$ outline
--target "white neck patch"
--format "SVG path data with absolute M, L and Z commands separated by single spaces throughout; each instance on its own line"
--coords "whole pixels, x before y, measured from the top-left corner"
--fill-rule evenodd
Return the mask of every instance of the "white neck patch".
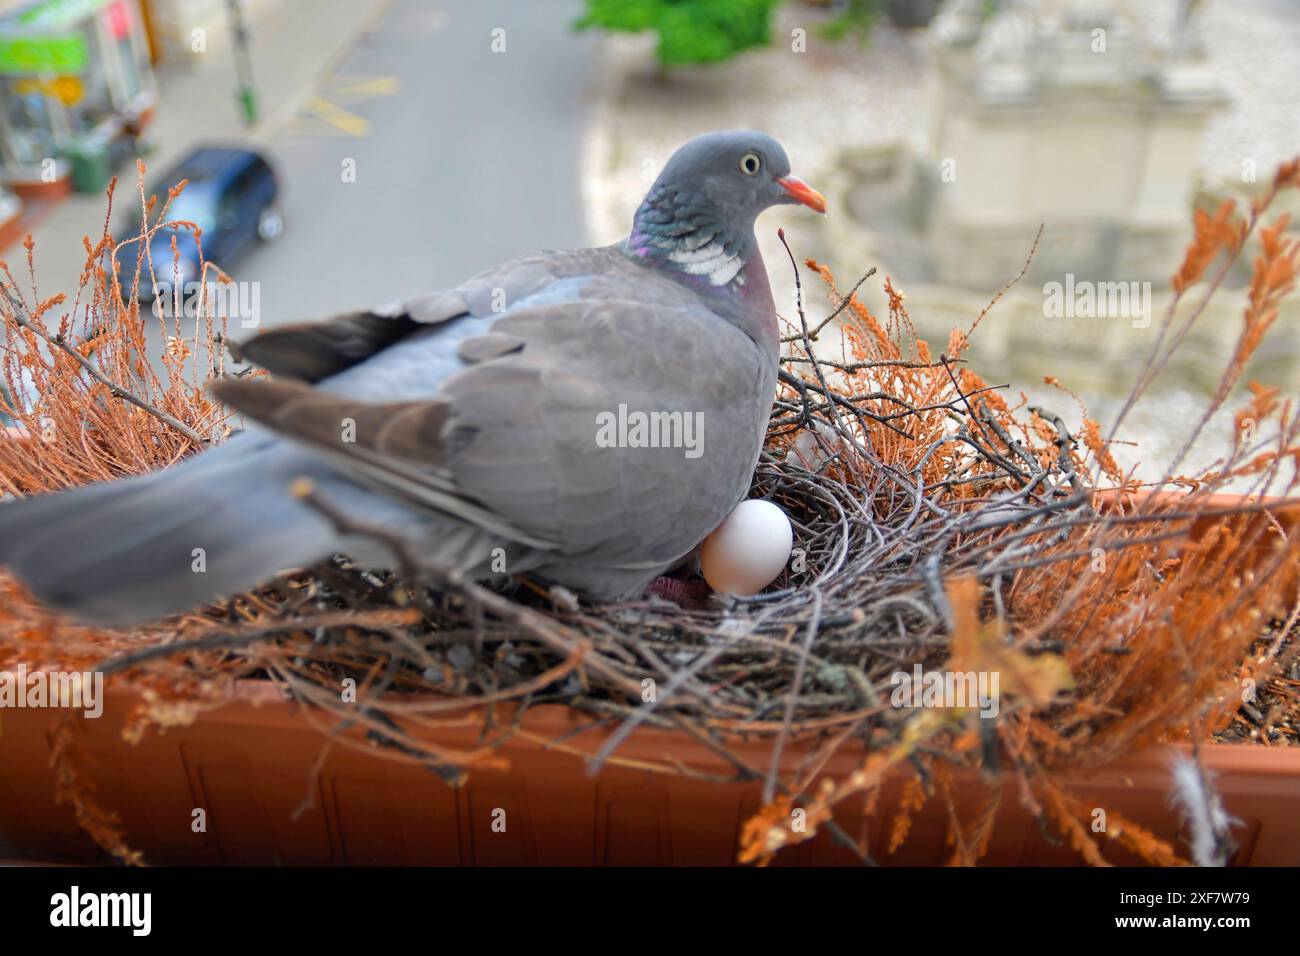
M 726 253 L 723 244 L 713 241 L 694 250 L 676 249 L 668 253 L 668 259 L 680 266 L 684 272 L 694 275 L 706 275 L 713 286 L 725 285 L 735 279 L 739 285 L 744 283 L 743 277 L 737 278 L 744 264 L 741 256 Z

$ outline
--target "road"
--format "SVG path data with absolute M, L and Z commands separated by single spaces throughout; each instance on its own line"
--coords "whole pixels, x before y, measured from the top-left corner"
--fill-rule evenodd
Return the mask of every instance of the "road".
M 274 243 L 257 247 L 241 261 L 221 264 L 240 282 L 257 283 L 262 327 L 320 317 L 452 285 L 509 257 L 543 249 L 586 245 L 580 171 L 588 100 L 596 77 L 595 37 L 571 31 L 581 0 L 390 0 L 365 8 L 345 6 L 340 0 L 283 0 L 252 31 L 253 66 L 266 121 L 251 134 L 276 165 L 283 185 L 284 234 Z M 233 105 L 233 59 L 226 48 L 195 73 L 169 68 L 159 73 L 158 153 L 148 161 L 150 182 L 194 144 L 247 141 Z M 103 196 L 71 196 L 33 229 L 41 297 L 63 291 L 71 302 L 83 267 L 82 235 L 98 236 L 104 220 Z M 151 355 L 161 354 L 161 334 L 153 322 L 146 325 Z M 124 197 L 134 193 L 132 171 L 123 167 Z M 4 251 L 11 264 L 21 264 L 21 247 Z M 236 339 L 254 334 L 248 328 L 232 328 Z
M 587 85 L 595 78 L 593 38 L 568 29 L 580 6 L 575 0 L 460 0 L 436 4 L 423 0 L 396 0 L 308 98 L 296 118 L 271 137 L 267 145 L 285 180 L 285 231 L 280 241 L 258 250 L 234 270 L 237 279 L 261 282 L 261 320 L 266 326 L 375 304 L 453 284 L 508 257 L 543 249 L 585 245 L 579 175 Z

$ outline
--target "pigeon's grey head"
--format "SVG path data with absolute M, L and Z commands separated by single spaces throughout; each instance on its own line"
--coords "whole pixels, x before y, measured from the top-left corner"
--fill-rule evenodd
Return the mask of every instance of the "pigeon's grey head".
M 690 140 L 673 154 L 653 187 L 671 189 L 701 212 L 711 206 L 738 225 L 752 223 L 759 213 L 773 205 L 785 203 L 800 203 L 825 213 L 825 199 L 792 173 L 785 149 L 772 137 L 761 132 L 744 130 L 710 133 Z
M 630 254 L 664 263 L 686 274 L 706 277 L 713 286 L 729 285 L 739 275 L 747 260 L 757 253 L 753 237 L 754 221 L 762 211 L 777 204 L 802 204 L 824 214 L 825 198 L 792 173 L 784 148 L 771 136 L 755 131 L 730 131 L 705 134 L 689 141 L 673 154 L 637 211 L 627 244 Z

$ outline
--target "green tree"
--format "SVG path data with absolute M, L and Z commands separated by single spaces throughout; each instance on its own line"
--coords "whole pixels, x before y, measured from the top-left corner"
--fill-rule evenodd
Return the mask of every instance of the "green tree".
M 870 37 L 872 27 L 880 8 L 880 0 L 848 0 L 839 15 L 822 25 L 821 34 L 828 39 L 837 41 L 854 34 L 861 45 L 865 46 Z
M 782 0 L 587 0 L 586 13 L 574 24 L 577 29 L 598 28 L 627 32 L 655 31 L 659 37 L 657 57 L 664 66 L 722 62 L 744 50 L 769 43 L 771 14 Z

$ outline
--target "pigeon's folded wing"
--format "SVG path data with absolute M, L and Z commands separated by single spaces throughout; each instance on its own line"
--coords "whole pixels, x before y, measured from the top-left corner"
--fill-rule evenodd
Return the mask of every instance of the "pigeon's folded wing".
M 428 400 L 386 404 L 370 403 L 325 392 L 293 380 L 227 379 L 212 383 L 211 390 L 219 398 L 249 418 L 334 460 L 341 470 L 412 505 L 452 515 L 492 533 L 545 551 L 556 544 L 528 535 L 461 492 L 444 462 L 461 436 L 446 431 L 450 410 L 446 402 Z
M 329 456 L 338 468 L 415 505 L 443 512 L 533 548 L 596 556 L 616 567 L 636 557 L 652 562 L 673 559 L 698 543 L 682 529 L 714 527 L 748 481 L 766 417 L 765 365 L 754 342 L 679 286 L 615 263 L 596 275 L 564 275 L 550 283 L 528 282 L 533 289 L 494 319 L 472 318 L 481 304 L 470 294 L 467 316 L 413 333 L 315 387 L 300 380 L 231 378 L 214 384 L 214 393 L 242 413 L 283 435 Z M 600 440 L 600 422 L 615 419 L 620 409 L 674 415 L 679 439 L 698 439 L 699 449 L 609 444 Z M 298 338 L 308 352 L 320 339 Z M 700 435 L 684 431 L 699 421 Z
M 511 305 L 544 290 L 558 280 L 600 264 L 598 257 L 610 260 L 612 255 L 604 249 L 555 254 L 541 254 L 514 260 L 473 277 L 460 286 L 393 303 L 370 310 L 349 312 L 319 321 L 288 324 L 271 329 L 241 343 L 230 342 L 230 351 L 237 361 L 246 361 L 281 376 L 316 383 L 346 370 L 427 327 L 436 326 L 464 316 L 488 316 L 505 312 Z

